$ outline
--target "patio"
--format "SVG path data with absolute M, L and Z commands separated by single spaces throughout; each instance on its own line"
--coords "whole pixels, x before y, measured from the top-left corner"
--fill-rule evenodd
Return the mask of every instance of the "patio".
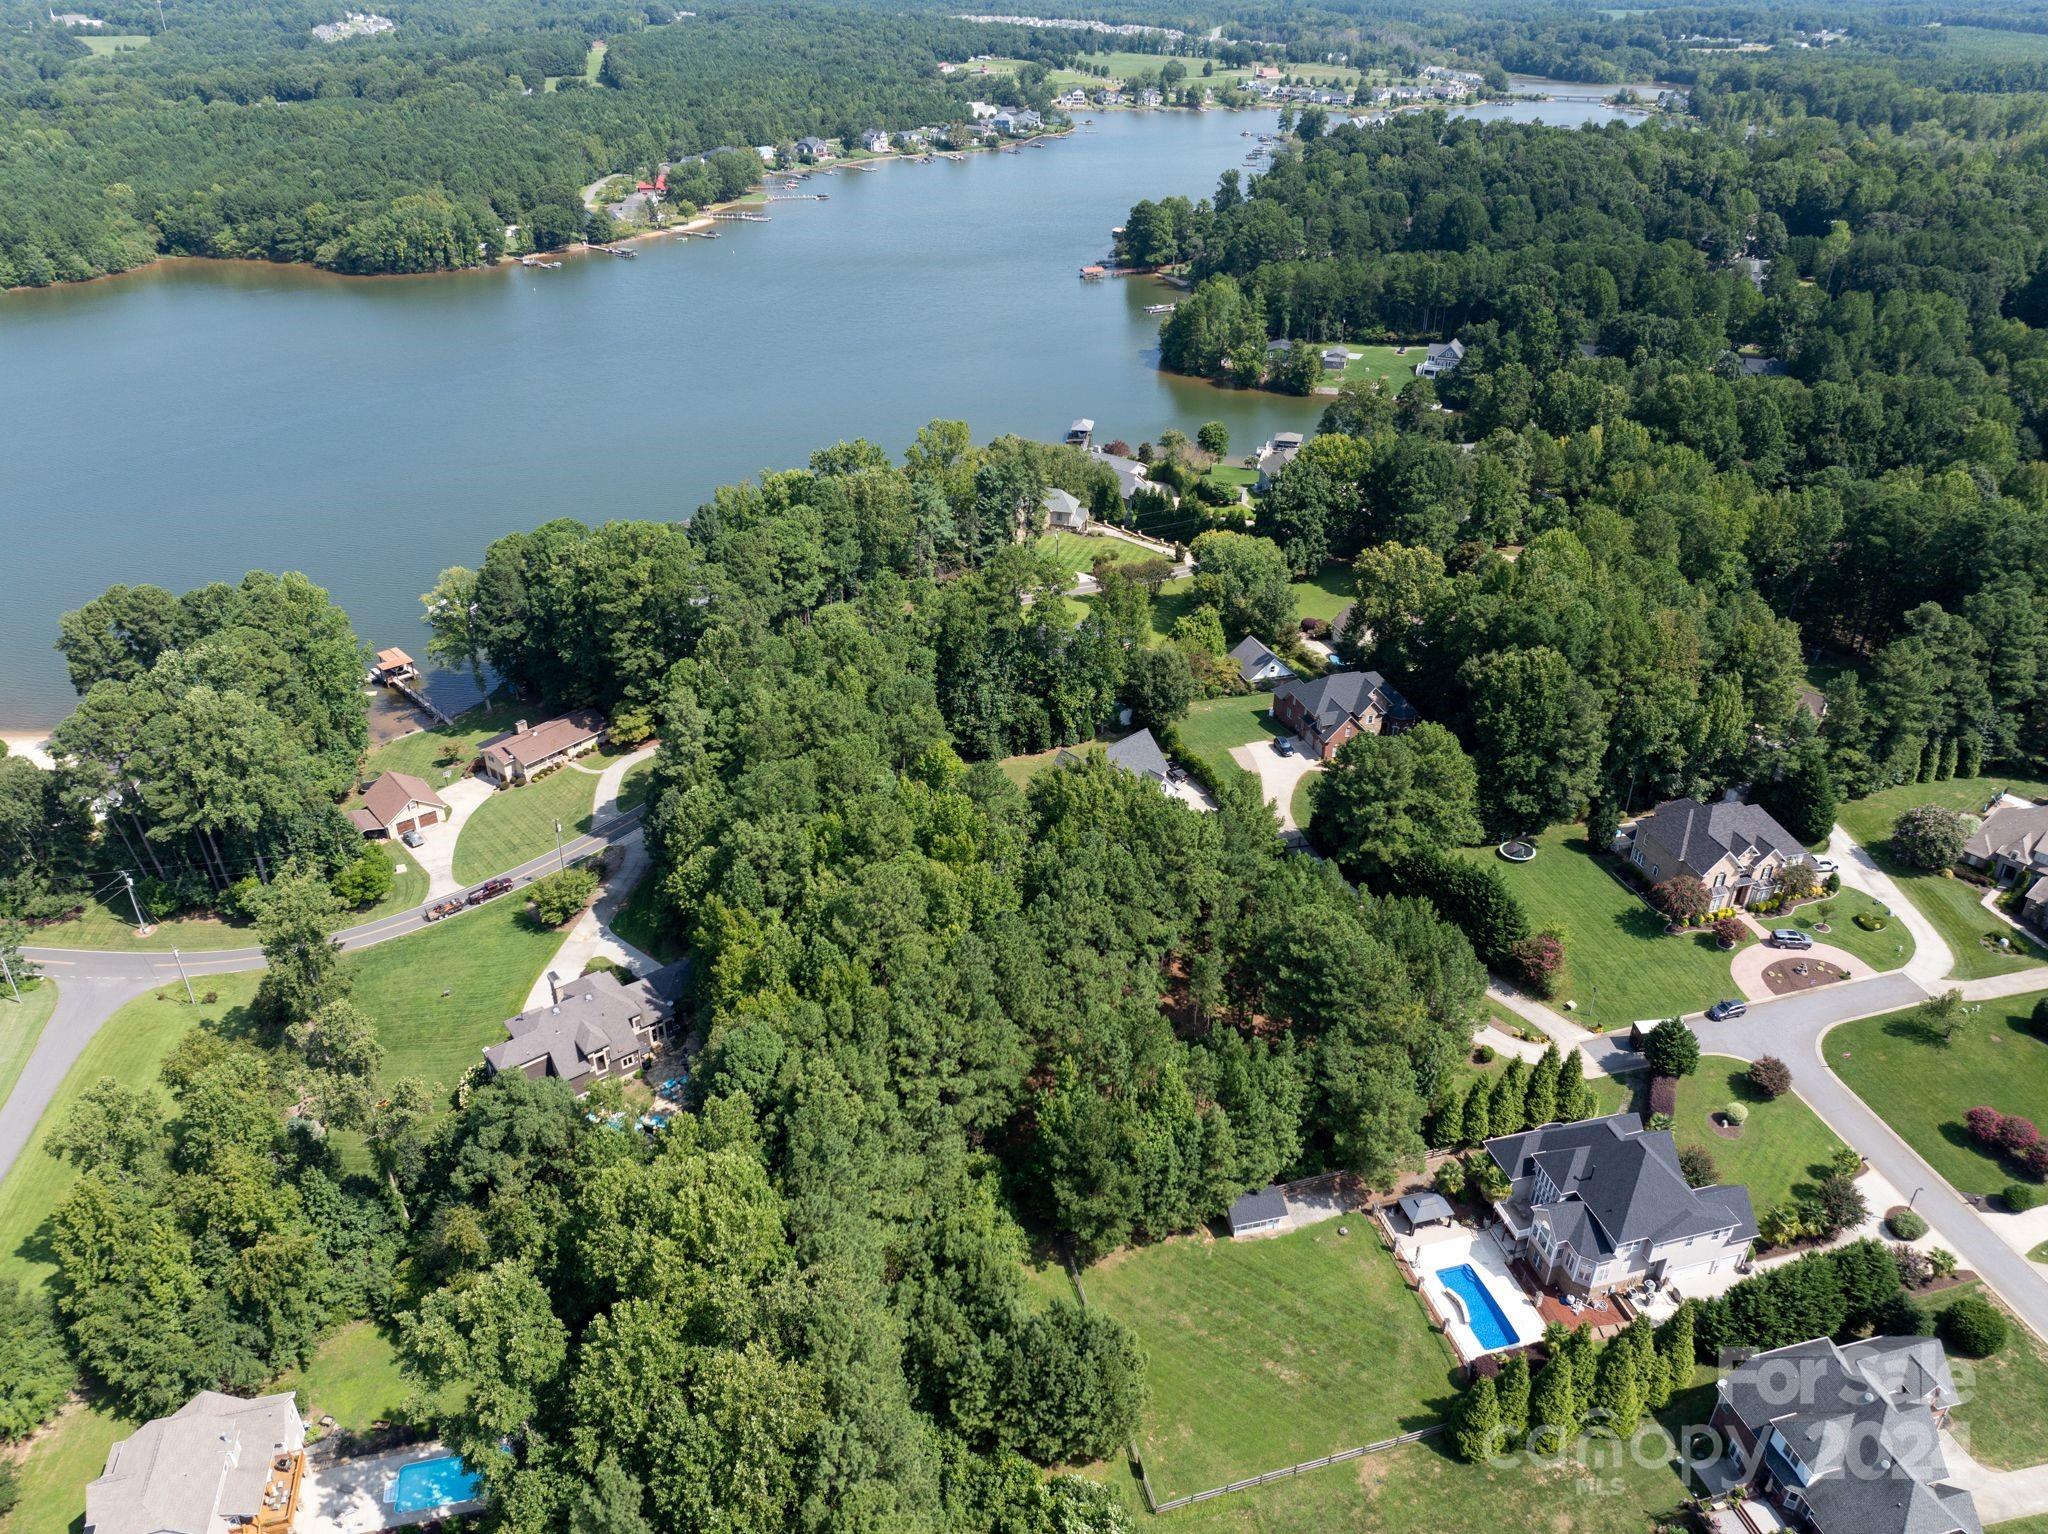
M 407 1512 L 398 1510 L 393 1499 L 399 1471 L 407 1465 L 445 1458 L 450 1453 L 438 1442 L 427 1442 L 351 1459 L 325 1459 L 310 1455 L 304 1475 L 297 1527 L 301 1534 L 376 1534 L 380 1531 L 430 1523 L 482 1510 L 482 1500 L 459 1502 Z
M 1589 1325 L 1597 1337 L 1605 1337 L 1625 1326 L 1636 1312 L 1618 1295 L 1577 1299 L 1575 1308 L 1560 1295 L 1545 1289 L 1524 1259 L 1516 1258 L 1510 1262 L 1510 1272 L 1545 1323 L 1557 1322 L 1569 1327 Z
M 1462 1364 L 1484 1355 L 1532 1345 L 1543 1336 L 1544 1320 L 1511 1272 L 1508 1261 L 1494 1239 L 1463 1224 L 1427 1227 L 1412 1234 L 1393 1237 L 1398 1261 L 1411 1278 L 1432 1320 L 1440 1326 Z M 1492 1299 L 1511 1338 L 1504 1342 L 1486 1340 L 1476 1333 L 1468 1301 L 1452 1292 L 1444 1276 L 1462 1268 L 1472 1270 L 1466 1282 Z M 1391 1235 L 1394 1227 L 1382 1209 L 1383 1222 Z

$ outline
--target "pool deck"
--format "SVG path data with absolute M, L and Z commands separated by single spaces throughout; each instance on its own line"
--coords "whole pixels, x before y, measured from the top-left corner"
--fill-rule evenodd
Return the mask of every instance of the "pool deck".
M 1545 1320 L 1511 1273 L 1508 1261 L 1491 1236 L 1458 1224 L 1419 1232 L 1399 1240 L 1398 1254 L 1418 1275 L 1422 1294 L 1435 1319 L 1439 1319 L 1460 1362 L 1469 1362 L 1485 1354 L 1528 1345 L 1542 1338 Z M 1514 1334 L 1514 1341 L 1496 1348 L 1482 1344 L 1465 1318 L 1463 1301 L 1448 1291 L 1441 1277 L 1443 1270 L 1467 1264 L 1477 1271 Z
M 303 1482 L 295 1534 L 376 1534 L 480 1511 L 485 1503 L 478 1499 L 410 1512 L 399 1512 L 391 1499 L 399 1470 L 409 1464 L 445 1457 L 450 1451 L 436 1441 L 359 1458 L 342 1460 L 309 1460 Z

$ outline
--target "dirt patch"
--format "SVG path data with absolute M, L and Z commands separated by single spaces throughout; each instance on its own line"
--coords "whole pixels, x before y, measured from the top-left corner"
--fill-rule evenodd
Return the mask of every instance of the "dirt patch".
M 1726 1140 L 1739 1140 L 1743 1133 L 1743 1126 L 1734 1123 L 1718 1112 L 1707 1115 L 1709 1124 L 1717 1137 Z
M 1783 995 L 1806 991 L 1848 978 L 1847 973 L 1839 966 L 1827 961 L 1802 957 L 1778 960 L 1764 969 L 1760 978 L 1772 995 Z

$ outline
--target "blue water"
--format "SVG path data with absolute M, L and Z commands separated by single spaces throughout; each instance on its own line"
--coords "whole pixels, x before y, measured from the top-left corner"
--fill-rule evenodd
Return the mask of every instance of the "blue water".
M 420 1512 L 475 1499 L 481 1477 L 467 1470 L 460 1456 L 449 1455 L 407 1464 L 398 1470 L 393 1495 L 394 1506 L 401 1513 Z
M 1447 1289 L 1457 1294 L 1465 1304 L 1470 1327 L 1479 1344 L 1488 1351 L 1515 1345 L 1516 1336 L 1505 1314 L 1474 1267 L 1468 1263 L 1440 1271 L 1437 1276 Z

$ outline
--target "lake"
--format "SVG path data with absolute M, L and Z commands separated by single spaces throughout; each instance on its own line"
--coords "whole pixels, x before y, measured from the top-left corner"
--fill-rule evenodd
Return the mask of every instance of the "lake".
M 774 204 L 768 224 L 720 224 L 721 239 L 642 241 L 636 260 L 572 256 L 562 268 L 368 281 L 268 265 L 174 262 L 95 284 L 0 296 L 0 544 L 7 552 L 8 600 L 0 606 L 0 727 L 47 727 L 74 702 L 53 644 L 59 615 L 119 580 L 183 589 L 257 568 L 304 570 L 345 604 L 365 642 L 424 651 L 418 596 L 447 564 L 477 564 L 493 537 L 554 518 L 684 517 L 719 484 L 803 462 L 815 447 L 862 435 L 897 453 L 930 418 L 965 418 L 978 441 L 1006 431 L 1053 439 L 1078 415 L 1096 419 L 1099 437 L 1137 441 L 1218 418 L 1240 454 L 1277 430 L 1309 428 L 1321 402 L 1215 387 L 1156 370 L 1156 321 L 1142 309 L 1173 294 L 1150 280 L 1079 281 L 1139 196 L 1209 195 L 1274 114 L 1106 113 L 1065 139 L 1023 151 L 817 177 L 830 201 Z M 1479 107 L 1471 115 L 1573 125 L 1619 118 L 1595 101 L 1545 101 Z

